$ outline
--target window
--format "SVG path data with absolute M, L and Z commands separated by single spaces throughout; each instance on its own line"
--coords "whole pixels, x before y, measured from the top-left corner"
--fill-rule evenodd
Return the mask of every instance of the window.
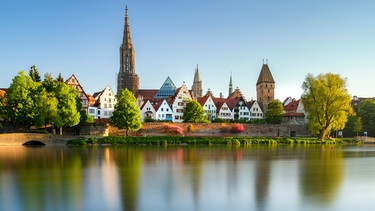
M 161 107 L 161 111 L 164 111 L 163 107 L 162 109 Z
M 94 109 L 89 109 L 89 113 L 93 113 L 91 114 L 95 113 L 95 110 Z
M 108 115 L 107 111 L 104 111 L 104 116 L 107 116 Z
M 112 108 L 112 104 L 109 104 L 109 108 Z

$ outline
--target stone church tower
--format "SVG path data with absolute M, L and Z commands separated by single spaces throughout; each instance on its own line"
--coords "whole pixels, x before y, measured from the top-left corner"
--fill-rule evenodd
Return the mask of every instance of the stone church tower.
M 131 39 L 130 32 L 130 28 L 128 16 L 128 9 L 126 5 L 125 23 L 123 35 L 123 39 L 122 43 L 120 47 L 120 66 L 118 75 L 117 92 L 118 93 L 123 89 L 127 88 L 129 90 L 135 95 L 136 95 L 139 89 L 139 78 L 135 71 L 135 54 Z
M 270 70 L 268 66 L 268 64 L 263 64 L 261 71 L 256 84 L 257 100 L 258 102 L 262 107 L 264 114 L 268 109 L 268 105 L 271 101 L 275 100 L 274 99 L 275 81 L 274 80 Z
M 199 97 L 202 97 L 203 95 L 202 82 L 200 78 L 198 67 L 198 64 L 195 71 L 194 79 L 192 87 L 193 97 L 195 100 Z

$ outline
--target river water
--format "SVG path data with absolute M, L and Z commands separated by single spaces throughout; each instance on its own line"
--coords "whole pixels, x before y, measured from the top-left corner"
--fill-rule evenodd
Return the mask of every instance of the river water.
M 334 210 L 338 211 L 349 210 L 375 210 L 375 147 L 371 145 L 349 146 L 257 146 L 247 147 L 190 147 L 186 146 L 150 147 L 40 147 L 0 146 L 0 211 L 25 210 L 51 210 L 55 211 L 76 210 L 137 210 L 141 211 L 190 210 L 208 211 L 213 210 L 266 210 L 270 211 L 279 210 L 291 211 L 296 210 Z

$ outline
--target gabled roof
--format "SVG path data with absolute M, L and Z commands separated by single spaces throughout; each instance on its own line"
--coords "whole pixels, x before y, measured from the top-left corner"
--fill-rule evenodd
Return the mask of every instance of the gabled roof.
M 275 82 L 272 75 L 270 70 L 268 66 L 268 64 L 263 64 L 260 74 L 257 81 L 256 85 L 263 83 L 275 83 Z
M 284 106 L 284 112 L 288 113 L 289 112 L 296 112 L 299 104 L 300 100 L 296 100 L 294 99 L 293 101 L 288 104 Z
M 228 99 L 226 102 L 230 110 L 233 110 L 239 101 L 241 99 L 237 98 L 232 98 L 234 99 Z
M 206 95 L 203 97 L 199 97 L 197 98 L 197 102 L 202 106 L 205 104 L 210 96 L 206 96 Z
M 242 93 L 238 87 L 237 87 L 234 92 L 231 93 L 228 97 L 228 99 L 232 99 L 236 98 L 240 99 L 241 97 L 246 103 L 246 101 Z

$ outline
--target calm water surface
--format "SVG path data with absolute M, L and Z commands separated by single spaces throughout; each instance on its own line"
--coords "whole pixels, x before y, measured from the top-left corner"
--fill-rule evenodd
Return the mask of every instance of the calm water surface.
M 243 148 L 213 147 L 50 147 L 0 147 L 0 211 L 24 210 L 138 210 L 142 211 L 189 210 L 270 210 L 312 210 L 375 210 L 375 147 L 367 145 L 361 146 L 255 146 Z

